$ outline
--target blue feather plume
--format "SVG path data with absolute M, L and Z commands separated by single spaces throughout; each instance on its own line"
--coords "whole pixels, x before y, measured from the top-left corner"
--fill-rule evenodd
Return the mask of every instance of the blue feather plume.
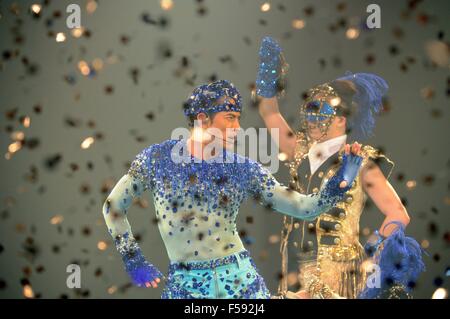
M 398 222 L 392 222 L 389 224 L 395 224 L 399 227 L 389 237 L 385 239 L 382 249 L 375 259 L 380 268 L 381 276 L 380 281 L 382 286 L 378 288 L 370 288 L 366 287 L 358 297 L 364 299 L 374 299 L 394 285 L 401 285 L 409 293 L 413 289 L 420 274 L 425 270 L 425 266 L 422 257 L 423 250 L 415 239 L 406 236 L 404 231 L 405 229 L 404 225 Z
M 353 82 L 357 91 L 353 98 L 352 102 L 356 105 L 356 114 L 352 114 L 350 121 L 351 134 L 355 140 L 365 140 L 372 136 L 375 123 L 375 115 L 380 113 L 382 109 L 382 100 L 388 90 L 388 85 L 384 79 L 374 74 L 368 73 L 354 73 L 347 71 L 344 76 L 337 79 L 338 80 L 347 80 Z

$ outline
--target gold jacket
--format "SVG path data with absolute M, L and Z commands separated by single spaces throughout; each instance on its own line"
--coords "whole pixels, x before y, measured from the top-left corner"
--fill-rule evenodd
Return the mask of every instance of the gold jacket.
M 312 298 L 356 298 L 366 283 L 366 276 L 363 266 L 365 255 L 364 250 L 359 241 L 359 227 L 360 217 L 364 208 L 366 197 L 362 183 L 361 172 L 356 177 L 351 189 L 345 195 L 344 200 L 338 203 L 335 207 L 319 216 L 315 222 L 302 222 L 302 234 L 307 231 L 306 227 L 315 229 L 317 241 L 317 247 L 316 256 L 308 261 L 300 262 L 299 269 L 299 281 L 301 289 L 306 289 Z M 335 155 L 336 161 L 326 167 L 320 167 L 313 178 L 319 179 L 320 187 L 311 187 L 311 181 L 313 177 L 308 174 L 299 177 L 298 168 L 299 162 L 290 165 L 291 183 L 298 191 L 305 193 L 313 193 L 318 192 L 321 186 L 336 173 L 341 163 L 343 148 Z M 373 165 L 379 165 L 389 179 L 394 163 L 372 146 L 366 145 L 361 148 L 363 160 L 360 171 Z M 282 281 L 279 288 L 280 294 L 287 294 L 287 239 L 292 230 L 299 227 L 299 222 L 289 217 L 285 219 L 281 246 L 282 260 Z M 306 244 L 301 242 L 300 246 Z

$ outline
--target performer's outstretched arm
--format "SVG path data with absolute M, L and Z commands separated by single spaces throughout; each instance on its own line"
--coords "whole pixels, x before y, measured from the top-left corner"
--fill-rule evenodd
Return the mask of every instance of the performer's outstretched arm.
M 127 218 L 127 213 L 135 197 L 139 197 L 148 187 L 143 178 L 147 170 L 146 161 L 147 149 L 138 155 L 136 159 L 132 164 L 130 171 L 121 178 L 114 187 L 104 203 L 103 208 L 103 215 L 110 234 L 113 238 L 117 249 L 120 254 L 125 265 L 125 269 L 137 286 L 156 287 L 162 277 L 162 273 L 154 266 L 146 260 L 137 242 L 132 233 L 130 225 Z
M 314 220 L 318 215 L 331 209 L 337 202 L 343 198 L 345 192 L 349 190 L 359 170 L 362 160 L 360 156 L 356 155 L 359 151 L 359 146 L 356 142 L 352 150 L 354 154 L 350 154 L 349 147 L 346 147 L 346 153 L 343 158 L 343 164 L 338 171 L 322 188 L 317 194 L 306 195 L 301 194 L 278 183 L 274 177 L 266 170 L 259 166 L 264 177 L 263 185 L 259 189 L 262 195 L 261 202 L 279 212 L 297 218 L 307 220 Z

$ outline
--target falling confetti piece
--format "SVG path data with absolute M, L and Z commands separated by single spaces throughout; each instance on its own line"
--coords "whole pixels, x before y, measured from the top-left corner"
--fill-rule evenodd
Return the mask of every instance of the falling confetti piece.
M 106 250 L 108 246 L 106 242 L 104 241 L 99 241 L 97 244 L 97 248 L 102 251 Z
M 56 42 L 64 42 L 66 39 L 66 37 L 64 33 L 62 32 L 60 32 L 56 34 L 56 39 L 55 37 Z
M 291 24 L 294 29 L 302 29 L 304 28 L 306 23 L 305 22 L 304 20 L 300 19 L 294 19 Z
M 449 44 L 442 41 L 432 40 L 433 41 L 428 41 L 425 45 L 425 50 L 428 57 L 432 62 L 441 67 L 448 68 L 450 65 L 450 48 Z
M 273 235 L 269 236 L 269 243 L 274 244 L 278 243 L 280 241 L 280 237 L 277 235 Z
M 36 14 L 39 14 L 40 13 L 42 8 L 40 4 L 32 4 L 31 7 L 31 11 Z
M 267 3 L 263 3 L 261 6 L 261 11 L 264 12 L 268 12 L 271 8 L 271 7 L 270 3 L 266 2 Z
M 84 35 L 85 29 L 82 27 L 78 27 L 80 28 L 75 28 L 71 30 L 71 35 L 75 38 L 79 38 Z
M 406 182 L 406 187 L 411 190 L 415 188 L 417 184 L 416 181 L 412 180 L 410 180 Z
M 446 289 L 441 287 L 441 288 L 436 289 L 432 296 L 432 299 L 446 299 L 448 297 L 448 293 Z
M 50 224 L 55 225 L 61 224 L 64 219 L 65 218 L 61 215 L 56 215 L 50 219 Z
M 93 137 L 89 137 L 85 138 L 81 144 L 81 148 L 84 149 L 89 149 L 87 148 L 91 147 L 95 140 Z
M 113 294 L 118 291 L 116 290 L 118 289 L 117 286 L 114 285 L 112 286 L 107 289 L 107 293 L 109 294 Z
M 25 298 L 34 298 L 34 293 L 32 287 L 29 285 L 25 285 L 23 288 L 23 294 Z
M 352 28 L 347 29 L 346 33 L 346 37 L 349 39 L 353 40 L 357 38 L 358 38 L 360 32 L 359 31 L 357 28 L 352 27 Z
M 422 239 L 421 246 L 424 250 L 425 249 L 429 248 L 430 244 L 428 240 L 424 239 L 423 241 Z
M 167 11 L 172 9 L 174 5 L 173 0 L 160 0 L 160 5 L 162 9 Z
M 93 14 L 96 11 L 97 7 L 97 1 L 95 0 L 88 0 L 88 2 L 86 4 L 86 10 L 89 14 Z

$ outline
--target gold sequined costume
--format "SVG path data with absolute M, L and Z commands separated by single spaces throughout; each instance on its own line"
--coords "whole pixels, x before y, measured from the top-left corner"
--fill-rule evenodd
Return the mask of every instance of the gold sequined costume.
M 362 265 L 365 258 L 364 250 L 359 241 L 359 222 L 367 196 L 364 192 L 360 173 L 359 173 L 352 187 L 346 194 L 343 201 L 339 203 L 329 211 L 321 215 L 313 222 L 301 221 L 290 218 L 285 218 L 281 244 L 282 262 L 282 277 L 279 288 L 280 295 L 286 295 L 288 288 L 287 275 L 290 270 L 287 264 L 297 264 L 299 276 L 300 289 L 307 290 L 311 298 L 327 299 L 332 298 L 356 298 L 358 294 L 364 287 L 366 276 Z M 308 159 L 305 151 L 304 138 L 297 133 L 297 147 L 295 159 L 288 164 L 291 177 L 291 186 L 302 193 L 313 193 L 318 192 L 320 188 L 338 169 L 342 158 L 343 148 L 325 161 L 314 174 L 310 174 Z M 378 165 L 388 178 L 395 164 L 373 147 L 366 145 L 362 147 L 363 162 L 360 172 L 366 167 L 370 165 Z M 296 251 L 298 256 L 288 256 L 288 245 L 292 245 L 289 252 Z M 316 244 L 311 240 L 307 241 L 308 233 L 311 238 L 315 237 Z

